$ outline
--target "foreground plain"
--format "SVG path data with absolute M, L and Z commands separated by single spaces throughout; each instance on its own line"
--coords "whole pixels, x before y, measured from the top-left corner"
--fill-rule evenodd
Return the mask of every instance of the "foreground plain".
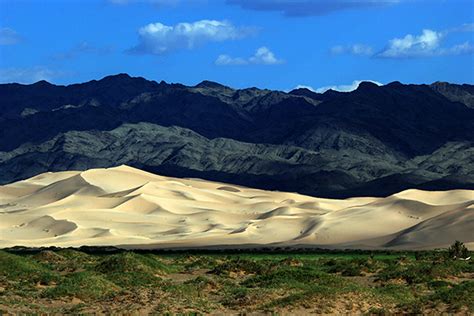
M 278 313 L 282 314 L 309 313 L 345 313 L 368 314 L 403 313 L 443 313 L 474 314 L 474 262 L 448 259 L 444 252 L 412 252 L 404 253 L 382 252 L 270 253 L 143 253 L 117 251 L 113 253 L 88 253 L 71 249 L 58 249 L 29 252 L 0 251 L 0 313 L 182 313 L 186 314 L 199 313 L 234 314 L 243 313 Z

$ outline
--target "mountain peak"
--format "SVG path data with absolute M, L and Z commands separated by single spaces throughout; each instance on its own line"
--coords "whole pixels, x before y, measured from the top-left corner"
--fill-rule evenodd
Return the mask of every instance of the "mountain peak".
M 129 75 L 125 73 L 121 73 L 114 75 L 110 75 L 105 77 L 98 81 L 107 81 L 129 80 L 133 78 Z
M 385 86 L 390 87 L 396 87 L 405 86 L 399 81 L 394 81 L 389 83 Z
M 331 89 L 326 90 L 324 93 L 321 94 L 326 97 L 331 96 L 336 96 L 343 95 L 348 92 L 345 92 L 339 91 Z
M 437 81 L 433 83 L 429 86 L 436 87 L 446 87 L 451 85 L 450 83 L 442 81 Z
M 357 89 L 358 90 L 371 90 L 379 87 L 380 86 L 372 82 L 368 81 L 362 81 L 359 85 Z
M 54 85 L 49 82 L 45 80 L 41 80 L 37 82 L 31 85 L 35 86 L 40 87 L 46 87 Z
M 317 93 L 307 88 L 303 87 L 299 88 L 296 88 L 290 91 L 289 94 L 300 94 Z
M 217 89 L 224 88 L 230 88 L 219 83 L 207 80 L 204 80 L 195 86 L 195 88 L 219 88 Z

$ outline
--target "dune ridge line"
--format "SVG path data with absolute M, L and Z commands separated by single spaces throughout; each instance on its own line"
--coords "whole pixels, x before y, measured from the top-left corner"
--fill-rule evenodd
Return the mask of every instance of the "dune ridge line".
M 154 248 L 181 247 L 200 248 L 251 244 L 258 246 L 305 246 L 331 248 L 391 249 L 429 249 L 448 246 L 455 240 L 462 240 L 470 249 L 474 249 L 474 190 L 435 191 L 408 190 L 383 198 L 360 197 L 341 200 L 320 198 L 293 193 L 253 189 L 240 186 L 196 179 L 184 179 L 160 176 L 123 165 L 113 168 L 47 173 L 0 187 L 0 247 L 24 246 L 28 247 L 113 246 L 119 245 L 131 248 Z

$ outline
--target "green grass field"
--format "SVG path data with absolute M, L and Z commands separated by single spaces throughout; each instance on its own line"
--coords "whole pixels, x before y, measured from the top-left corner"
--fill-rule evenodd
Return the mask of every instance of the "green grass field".
M 148 253 L 120 252 L 109 254 L 89 253 L 68 249 L 51 251 L 31 252 L 14 252 L 0 251 L 0 313 L 114 313 L 173 313 L 186 314 L 262 312 L 282 314 L 299 313 L 348 313 L 371 314 L 406 313 L 474 313 L 474 262 L 448 259 L 444 252 L 394 253 L 383 252 L 273 253 Z

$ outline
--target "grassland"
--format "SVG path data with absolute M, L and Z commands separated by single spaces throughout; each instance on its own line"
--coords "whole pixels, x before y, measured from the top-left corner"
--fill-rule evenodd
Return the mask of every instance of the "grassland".
M 444 252 L 378 253 L 359 252 L 301 253 L 140 253 L 121 251 L 114 253 L 93 253 L 69 249 L 28 252 L 0 251 L 0 313 L 166 313 L 193 314 L 220 313 L 231 314 L 260 312 L 285 314 L 302 313 L 348 313 L 371 314 L 406 313 L 452 313 L 467 314 L 474 313 L 474 262 L 448 259 Z

